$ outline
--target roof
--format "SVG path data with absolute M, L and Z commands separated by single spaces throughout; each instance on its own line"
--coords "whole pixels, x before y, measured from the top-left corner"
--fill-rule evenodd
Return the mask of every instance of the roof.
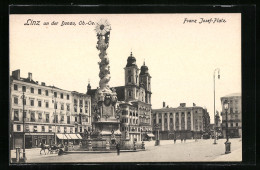
M 222 97 L 233 97 L 237 96 L 241 97 L 241 93 L 232 93 L 230 94 L 229 94 L 225 96 Z
M 117 86 L 119 87 L 114 87 L 110 88 L 112 91 L 112 88 L 115 88 L 117 95 L 118 101 L 124 101 L 125 99 L 125 91 L 124 93 L 125 86 Z M 87 91 L 87 94 L 93 96 L 95 95 L 97 89 L 91 89 Z

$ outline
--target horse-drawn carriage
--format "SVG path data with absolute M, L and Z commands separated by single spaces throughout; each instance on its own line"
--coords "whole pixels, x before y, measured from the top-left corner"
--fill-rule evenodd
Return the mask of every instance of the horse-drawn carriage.
M 46 154 L 45 150 L 47 150 L 47 153 L 52 153 L 50 154 L 54 153 L 58 153 L 58 155 L 60 155 L 64 152 L 63 151 L 64 146 L 62 144 L 56 145 L 46 145 L 43 143 L 41 143 L 40 146 L 41 148 L 40 153 L 40 155 L 43 150 L 46 156 Z

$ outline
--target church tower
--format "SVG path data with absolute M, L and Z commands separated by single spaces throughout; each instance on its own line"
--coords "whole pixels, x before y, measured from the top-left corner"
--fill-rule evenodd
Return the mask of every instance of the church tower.
M 146 63 L 144 61 L 142 68 L 141 66 L 141 71 L 139 76 L 140 80 L 139 79 L 140 83 L 140 87 L 144 87 L 145 91 L 145 102 L 149 104 L 151 104 L 151 93 L 152 95 L 151 88 L 151 77 L 148 71 L 148 67 L 144 64 Z
M 136 100 L 138 99 L 137 90 L 138 92 L 137 88 L 139 85 L 139 70 L 136 64 L 136 60 L 132 53 L 131 51 L 131 53 L 127 60 L 127 64 L 125 68 L 125 99 L 128 101 Z

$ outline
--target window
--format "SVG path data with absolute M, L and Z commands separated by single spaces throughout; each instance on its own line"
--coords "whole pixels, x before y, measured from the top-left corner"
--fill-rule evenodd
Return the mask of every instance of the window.
M 21 125 L 17 125 L 17 131 L 21 131 Z
M 54 106 L 55 109 L 57 109 L 57 103 L 55 103 Z
M 76 129 L 75 127 L 75 133 L 79 132 L 78 131 L 77 127 Z
M 77 105 L 77 101 L 78 100 L 74 99 L 74 105 Z
M 67 127 L 64 127 L 64 133 L 67 133 Z
M 238 127 L 238 123 L 236 123 L 236 127 Z
M 82 127 L 80 127 L 80 132 L 82 132 Z
M 71 126 L 70 131 L 70 133 L 73 133 L 73 128 Z
M 18 90 L 18 85 L 16 84 L 14 84 L 14 90 Z
M 231 123 L 231 127 L 233 127 L 233 123 Z
M 74 107 L 74 112 L 77 112 L 77 107 Z
M 49 123 L 49 114 L 46 114 L 46 122 Z
M 49 108 L 49 102 L 46 102 L 45 105 L 46 108 Z
M 42 132 L 45 132 L 45 126 L 42 126 Z
M 57 92 L 54 92 L 54 96 L 56 99 L 57 95 Z
M 17 104 L 18 104 L 18 98 L 16 97 L 14 97 L 14 103 Z
M 49 128 L 49 132 L 52 132 L 52 126 L 50 124 Z
M 58 129 L 58 133 L 60 133 L 60 126 L 58 126 L 57 131 Z
M 70 111 L 70 105 L 67 105 L 67 111 Z
M 75 117 L 75 122 L 77 122 L 77 117 Z
M 68 96 L 67 94 L 67 100 L 71 99 L 70 98 L 69 94 Z
M 26 92 L 26 86 L 22 86 L 22 91 L 25 92 Z
M 36 132 L 37 132 L 37 126 L 34 126 L 34 127 L 33 131 Z
M 41 101 L 38 101 L 38 107 L 41 107 Z
M 61 121 L 64 121 L 64 116 L 62 114 L 61 119 Z
M 85 108 L 85 113 L 88 113 L 88 108 Z
M 128 82 L 131 82 L 131 76 L 128 76 Z
M 34 88 L 32 88 L 30 89 L 31 93 L 34 93 Z
M 67 124 L 70 124 L 70 116 L 67 116 Z
M 38 89 L 38 94 L 41 94 L 41 89 Z
M 61 104 L 61 110 L 64 110 L 64 104 Z
M 18 110 L 14 110 L 14 121 L 19 121 L 19 114 Z
M 30 100 L 30 105 L 33 106 L 34 106 L 34 100 Z
M 159 119 L 159 123 L 161 123 L 161 119 Z
M 156 124 L 156 119 L 155 120 L 154 118 L 153 123 Z
M 49 95 L 48 90 L 45 90 L 45 95 L 48 96 Z
M 173 118 L 170 118 L 170 123 L 173 123 Z
M 63 93 L 61 93 L 60 96 L 61 99 L 63 99 Z
M 35 122 L 35 112 L 31 112 L 31 122 Z
M 38 113 L 38 117 L 39 121 L 42 120 L 42 113 Z
M 82 113 L 82 108 L 80 108 L 80 113 Z
M 131 98 L 132 94 L 132 91 L 130 90 L 129 89 L 128 94 Z

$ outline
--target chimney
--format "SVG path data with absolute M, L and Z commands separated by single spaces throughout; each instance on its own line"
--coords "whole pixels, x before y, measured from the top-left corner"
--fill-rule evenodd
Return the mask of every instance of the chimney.
M 165 106 L 165 102 L 163 102 L 163 109 Z
M 28 72 L 28 77 L 29 81 L 32 81 L 32 73 Z
M 182 107 L 186 107 L 186 103 L 180 103 L 181 108 Z
M 20 69 L 13 71 L 12 72 L 12 76 L 14 79 L 18 79 L 19 81 L 20 77 Z
M 45 86 L 45 82 L 42 82 L 41 85 L 44 86 Z

